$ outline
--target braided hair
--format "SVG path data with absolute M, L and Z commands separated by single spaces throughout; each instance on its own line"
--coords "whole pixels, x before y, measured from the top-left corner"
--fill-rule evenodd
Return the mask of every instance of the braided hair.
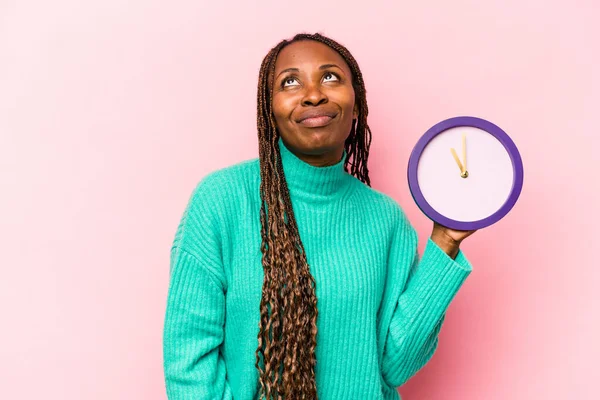
M 291 204 L 289 191 L 283 170 L 278 144 L 279 135 L 274 118 L 272 106 L 275 63 L 281 49 L 296 41 L 311 40 L 323 43 L 339 53 L 348 65 L 352 74 L 352 83 L 358 108 L 358 118 L 353 120 L 350 133 L 344 144 L 347 155 L 344 161 L 344 170 L 370 186 L 367 163 L 371 138 L 371 132 L 367 124 L 368 110 L 365 87 L 360 69 L 355 59 L 345 47 L 333 40 L 318 33 L 312 34 L 301 33 L 288 40 L 283 40 L 270 50 L 262 62 L 259 75 L 257 95 L 257 122 L 259 145 L 261 207 L 260 214 L 262 243 L 261 247 L 264 276 L 260 306 L 260 320 L 255 365 L 259 372 L 260 399 L 279 400 L 317 399 L 315 372 L 316 359 L 315 354 L 317 329 L 316 322 L 318 313 L 315 281 L 310 272 Z

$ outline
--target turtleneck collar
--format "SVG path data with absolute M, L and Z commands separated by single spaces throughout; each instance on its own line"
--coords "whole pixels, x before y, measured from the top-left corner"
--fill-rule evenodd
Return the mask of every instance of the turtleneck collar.
M 302 198 L 306 200 L 317 202 L 333 200 L 342 196 L 347 190 L 352 178 L 353 177 L 344 170 L 344 163 L 347 153 L 345 149 L 339 162 L 333 165 L 324 167 L 316 167 L 306 162 L 299 158 L 286 147 L 281 137 L 279 137 L 278 142 L 284 171 L 291 198 Z

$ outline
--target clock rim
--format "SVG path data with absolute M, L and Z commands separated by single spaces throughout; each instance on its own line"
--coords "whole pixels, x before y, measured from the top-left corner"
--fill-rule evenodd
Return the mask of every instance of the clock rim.
M 423 134 L 413 149 L 408 162 L 407 175 L 409 188 L 414 201 L 424 214 L 438 223 L 449 228 L 459 230 L 476 230 L 492 225 L 504 217 L 514 206 L 522 191 L 524 173 L 522 160 L 519 152 L 513 140 L 498 126 L 484 119 L 470 116 L 458 116 L 441 121 L 430 128 Z M 418 184 L 417 173 L 418 162 L 427 144 L 436 136 L 444 131 L 461 126 L 474 127 L 483 130 L 492 135 L 502 143 L 509 155 L 513 168 L 513 183 L 509 195 L 504 203 L 499 209 L 489 216 L 476 221 L 458 221 L 447 217 L 439 213 L 427 202 Z

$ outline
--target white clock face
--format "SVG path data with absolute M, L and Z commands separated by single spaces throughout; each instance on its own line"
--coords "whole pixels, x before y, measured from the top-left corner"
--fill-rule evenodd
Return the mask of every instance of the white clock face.
M 440 132 L 428 142 L 418 161 L 417 177 L 422 194 L 431 207 L 444 216 L 457 221 L 472 222 L 486 218 L 498 211 L 507 200 L 513 187 L 514 171 L 510 156 L 503 144 L 493 135 L 481 129 L 468 126 L 460 126 Z M 463 134 L 466 138 L 466 169 L 469 175 L 465 178 L 461 177 L 461 171 L 450 149 L 453 147 L 462 163 L 462 146 Z

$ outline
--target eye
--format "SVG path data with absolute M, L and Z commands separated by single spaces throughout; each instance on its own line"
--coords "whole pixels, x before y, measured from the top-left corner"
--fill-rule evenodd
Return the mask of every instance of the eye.
M 294 86 L 298 85 L 298 83 L 295 77 L 287 77 L 282 81 L 282 85 L 280 86 L 285 87 Z M 295 84 L 293 83 L 296 82 Z
M 324 76 L 324 80 L 327 82 L 330 82 L 339 80 L 338 76 L 335 74 L 331 72 L 327 72 Z M 333 79 L 327 79 L 329 78 L 335 78 Z

